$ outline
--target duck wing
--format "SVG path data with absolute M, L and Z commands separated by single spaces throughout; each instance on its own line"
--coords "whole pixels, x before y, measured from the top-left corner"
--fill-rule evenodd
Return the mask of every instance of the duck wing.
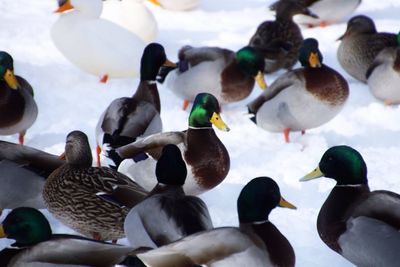
M 165 246 L 143 253 L 137 254 L 138 258 L 144 262 L 147 266 L 156 267 L 168 267 L 172 266 L 177 267 L 190 267 L 196 264 L 200 265 L 218 261 L 237 253 L 247 250 L 250 247 L 254 245 L 250 239 L 236 228 L 232 227 L 224 227 L 208 231 L 204 231 L 184 238 Z M 230 267 L 235 265 L 226 265 Z
M 132 251 L 132 247 L 117 245 L 76 236 L 70 235 L 54 235 L 51 239 L 26 249 L 24 252 L 16 256 L 14 263 L 19 263 L 19 266 L 46 266 L 51 263 L 56 264 L 64 264 L 68 266 L 82 265 L 83 266 L 113 266 L 123 261 L 128 254 Z
M 140 153 L 146 152 L 152 152 L 153 154 L 155 150 L 157 154 L 160 153 L 163 147 L 168 144 L 173 144 L 177 145 L 182 143 L 186 143 L 187 136 L 186 132 L 178 131 L 173 132 L 166 132 L 154 134 L 144 138 L 136 141 L 132 143 L 121 147 L 115 150 L 121 158 L 130 158 Z
M 58 156 L 27 146 L 17 144 L 4 141 L 0 141 L 0 160 L 6 160 L 11 161 L 36 173 L 39 175 L 47 177 L 53 171 L 65 163 L 65 161 L 61 160 Z
M 114 100 L 106 110 L 101 125 L 101 127 L 105 134 L 104 136 L 103 143 L 108 143 L 111 147 L 115 148 L 135 141 L 137 137 L 142 135 L 156 127 L 161 123 L 158 116 L 158 112 L 152 104 L 144 101 L 137 101 L 134 99 L 125 97 Z
M 80 173 L 79 178 L 81 183 L 85 185 L 101 199 L 115 205 L 123 207 L 132 207 L 144 199 L 148 193 L 145 189 L 133 181 L 128 177 L 110 168 L 103 167 L 101 168 L 89 168 L 85 173 Z
M 232 57 L 233 51 L 227 49 L 216 47 L 202 47 L 196 48 L 189 46 L 185 46 L 180 49 L 178 54 L 179 62 L 179 70 L 182 72 L 186 71 L 186 70 L 199 64 L 206 61 L 214 61 L 219 59 L 223 59 L 227 60 Z
M 256 114 L 259 108 L 267 101 L 273 98 L 281 92 L 296 83 L 298 83 L 304 80 L 304 75 L 302 69 L 298 69 L 293 71 L 287 72 L 274 81 L 267 89 L 263 91 L 264 92 L 247 105 L 250 114 Z

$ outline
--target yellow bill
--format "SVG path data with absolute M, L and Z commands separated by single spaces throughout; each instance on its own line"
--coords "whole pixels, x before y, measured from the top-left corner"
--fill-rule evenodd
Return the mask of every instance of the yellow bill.
M 6 235 L 4 231 L 3 225 L 0 225 L 0 238 L 2 238 L 6 237 Z
M 74 9 L 74 7 L 71 3 L 70 0 L 68 0 L 63 4 L 58 8 L 58 9 L 53 12 L 56 13 L 61 13 L 69 10 Z
M 19 84 L 12 70 L 7 69 L 7 70 L 3 77 L 9 87 L 15 90 L 19 88 Z
M 153 4 L 161 7 L 161 3 L 157 0 L 149 0 L 149 2 L 153 3 Z
M 259 86 L 262 90 L 265 90 L 267 87 L 267 85 L 265 81 L 263 72 L 261 71 L 259 71 L 255 78 L 256 81 Z
M 284 199 L 282 196 L 278 205 L 279 207 L 283 207 L 291 209 L 297 209 L 297 207 L 292 204 Z
M 315 53 L 311 52 L 309 58 L 309 63 L 311 67 L 315 68 L 317 67 L 321 67 L 321 64 L 319 60 L 318 53 Z
M 219 129 L 223 131 L 229 131 L 230 129 L 221 118 L 219 114 L 215 112 L 214 112 L 210 120 L 210 122 L 216 126 Z
M 299 181 L 307 181 L 322 177 L 324 176 L 324 173 L 322 173 L 319 167 L 319 166 L 311 172 L 300 179 Z
M 163 66 L 172 67 L 177 67 L 177 65 L 171 61 L 167 59 L 166 60 L 163 64 Z

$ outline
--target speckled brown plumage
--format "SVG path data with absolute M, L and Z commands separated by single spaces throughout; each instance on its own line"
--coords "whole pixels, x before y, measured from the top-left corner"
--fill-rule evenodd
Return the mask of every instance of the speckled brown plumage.
M 100 168 L 91 167 L 92 161 L 91 153 L 87 138 L 85 134 L 78 131 L 74 131 L 67 136 L 66 149 L 66 163 L 54 171 L 47 179 L 43 191 L 43 196 L 45 204 L 49 211 L 59 220 L 76 231 L 88 237 L 94 237 L 104 240 L 118 239 L 124 237 L 123 224 L 125 217 L 129 210 L 125 207 L 124 198 L 131 205 L 140 201 L 146 196 L 147 192 L 141 187 L 124 175 L 112 169 L 104 167 Z M 107 195 L 112 200 L 108 201 L 103 195 Z
M 97 196 L 97 192 L 113 193 L 113 186 L 117 185 L 122 186 L 136 187 L 139 191 L 144 192 L 127 177 L 108 168 L 75 168 L 65 164 L 52 173 L 47 180 L 44 188 L 43 195 L 47 208 L 55 217 L 68 226 L 80 233 L 88 237 L 93 237 L 93 233 L 99 233 L 102 240 L 112 240 L 124 237 L 123 226 L 124 219 L 129 210 L 107 202 Z M 138 203 L 146 194 L 139 194 L 137 198 Z
M 249 45 L 261 51 L 270 45 L 270 43 L 278 39 L 282 41 L 290 43 L 292 46 L 285 57 L 279 58 L 279 60 L 274 60 L 270 61 L 267 59 L 270 59 L 267 54 L 264 55 L 266 59 L 265 72 L 270 73 L 278 70 L 282 68 L 291 69 L 296 63 L 298 59 L 298 52 L 303 40 L 303 36 L 299 27 L 293 20 L 293 16 L 297 14 L 304 14 L 310 11 L 295 1 L 289 0 L 287 1 L 279 1 L 272 5 L 271 8 L 276 10 L 276 21 L 266 21 L 259 25 L 255 33 L 250 40 Z
M 184 157 L 187 163 L 191 168 L 194 175 L 194 178 L 199 185 L 203 190 L 211 189 L 221 183 L 228 173 L 230 168 L 230 160 L 229 155 L 225 147 L 216 135 L 213 129 L 191 129 L 189 128 L 187 132 L 187 146 Z
M 319 99 L 332 105 L 338 105 L 345 102 L 348 97 L 349 93 L 349 89 L 348 84 L 342 75 L 326 65 L 322 65 L 322 67 L 318 68 L 312 68 L 308 67 L 304 68 L 305 88 L 311 93 Z M 334 91 L 336 93 L 331 93 Z

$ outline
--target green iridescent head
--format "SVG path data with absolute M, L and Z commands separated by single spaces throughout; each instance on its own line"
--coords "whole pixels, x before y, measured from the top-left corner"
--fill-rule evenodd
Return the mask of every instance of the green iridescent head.
M 155 80 L 161 66 L 166 66 L 175 67 L 176 65 L 167 59 L 164 48 L 161 44 L 155 43 L 149 43 L 145 48 L 141 60 L 141 81 L 153 81 Z
M 225 131 L 229 131 L 229 127 L 224 123 L 220 116 L 220 108 L 218 100 L 212 95 L 208 93 L 201 93 L 196 96 L 194 101 L 192 109 L 190 113 L 189 120 L 189 126 L 195 128 L 200 128 L 209 127 L 213 124 L 219 129 Z
M 301 181 L 306 181 L 321 177 L 325 177 L 330 178 L 336 180 L 338 185 L 346 185 L 367 184 L 367 166 L 360 153 L 354 149 L 348 146 L 334 146 L 327 150 L 322 157 L 318 166 L 315 170 L 301 179 Z
M 33 208 L 24 207 L 20 207 L 13 210 L 9 213 L 5 219 L 0 227 L 0 237 L 4 237 L 16 240 L 15 246 L 31 246 L 43 241 L 49 240 L 52 234 L 51 228 L 49 223 L 45 216 L 39 211 Z
M 400 45 L 400 31 L 397 35 L 397 43 L 399 47 Z
M 253 48 L 249 46 L 247 46 L 236 52 L 236 60 L 241 70 L 246 74 L 250 76 L 254 77 L 260 88 L 264 90 L 267 86 L 264 77 L 263 73 L 265 66 L 265 62 L 263 56 Z
M 272 179 L 268 177 L 259 177 L 253 179 L 248 183 L 244 186 L 238 198 L 237 205 L 239 220 L 242 223 L 261 222 L 267 220 L 270 213 L 277 206 L 281 207 L 285 207 L 293 209 L 296 209 L 296 207 L 285 200 L 281 196 L 280 192 L 279 187 L 276 182 Z
M 18 82 L 15 76 L 14 75 L 13 59 L 10 54 L 4 51 L 0 51 L 0 80 L 4 80 L 11 89 L 17 89 L 19 86 Z
M 318 47 L 318 41 L 313 38 L 309 38 L 304 40 L 300 49 L 299 50 L 299 60 L 302 66 L 305 67 L 310 67 L 314 68 L 317 67 L 321 67 L 322 61 L 323 61 L 323 57 Z

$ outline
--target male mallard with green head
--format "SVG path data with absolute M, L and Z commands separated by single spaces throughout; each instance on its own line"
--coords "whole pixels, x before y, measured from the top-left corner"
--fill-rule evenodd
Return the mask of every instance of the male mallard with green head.
M 289 143 L 289 131 L 304 131 L 308 129 L 317 127 L 327 122 L 336 116 L 342 109 L 348 97 L 349 93 L 348 83 L 339 73 L 322 63 L 322 55 L 319 50 L 317 40 L 310 38 L 304 41 L 300 51 L 299 60 L 303 67 L 286 73 L 281 76 L 271 84 L 270 88 L 253 101 L 247 105 L 250 113 L 254 114 L 253 121 L 260 127 L 266 130 L 274 132 L 283 132 L 285 137 L 285 141 Z
M 236 52 L 227 49 L 216 47 L 197 47 L 185 46 L 179 50 L 178 68 L 170 72 L 166 71 L 163 76 L 167 75 L 166 80 L 167 87 L 171 89 L 176 95 L 184 100 L 183 108 L 186 109 L 189 103 L 195 99 L 196 95 L 202 92 L 206 92 L 214 95 L 218 100 L 220 104 L 224 104 L 239 101 L 249 96 L 253 89 L 256 80 L 262 90 L 266 88 L 263 74 L 264 64 L 262 56 L 253 49 L 249 47 L 245 47 Z
M 397 39 L 398 47 L 388 47 L 381 50 L 374 60 L 372 64 L 368 70 L 366 75 L 367 79 L 368 86 L 371 93 L 378 99 L 383 101 L 387 105 L 396 104 L 400 104 L 400 31 L 397 35 Z
M 166 132 L 153 135 L 114 150 L 108 152 L 125 160 L 120 164 L 119 171 L 131 177 L 139 184 L 148 190 L 153 189 L 157 182 L 154 172 L 156 164 L 156 160 L 160 157 L 162 149 L 166 144 L 176 144 L 180 149 L 188 170 L 188 176 L 183 187 L 186 194 L 193 195 L 199 194 L 211 189 L 221 183 L 227 175 L 230 167 L 230 160 L 228 152 L 213 130 L 212 123 L 219 129 L 227 132 L 229 129 L 220 117 L 220 107 L 218 101 L 213 95 L 206 93 L 200 93 L 195 99 L 189 118 L 189 127 L 186 131 L 172 132 Z
M 124 237 L 123 225 L 125 217 L 131 207 L 138 203 L 147 195 L 148 192 L 124 175 L 112 169 L 104 167 L 92 167 L 92 156 L 87 136 L 82 131 L 73 131 L 67 135 L 65 150 L 66 163 L 51 173 L 45 183 L 43 192 L 43 196 L 47 209 L 59 220 L 76 231 L 86 236 L 101 240 L 115 240 Z M 122 203 L 122 206 L 116 203 Z
M 121 262 L 133 248 L 98 241 L 74 235 L 60 234 L 53 234 L 49 223 L 45 216 L 39 211 L 33 208 L 21 207 L 13 210 L 9 213 L 0 226 L 0 238 L 5 237 L 17 241 L 11 246 L 14 248 L 6 248 L 0 251 L 0 265 L 4 267 L 33 266 L 85 266 L 110 267 Z
M 337 57 L 340 64 L 346 72 L 356 79 L 365 83 L 367 79 L 366 75 L 367 71 L 373 62 L 378 53 L 383 49 L 387 47 L 393 47 L 397 46 L 396 35 L 391 33 L 385 33 L 377 32 L 375 25 L 372 19 L 363 15 L 359 15 L 351 18 L 348 22 L 346 32 L 337 40 L 342 40 L 337 51 Z
M 122 146 L 135 141 L 137 137 L 147 136 L 162 131 L 162 124 L 160 116 L 161 107 L 160 106 L 160 99 L 155 79 L 161 66 L 176 66 L 167 59 L 163 45 L 156 43 L 151 43 L 145 47 L 141 60 L 140 82 L 136 91 L 132 97 L 124 97 L 116 99 L 108 106 L 99 119 L 96 129 L 97 147 L 96 151 L 97 155 L 97 165 L 100 166 L 100 158 L 101 146 L 105 143 L 114 148 Z M 117 168 L 120 162 L 114 162 Z
M 237 207 L 239 218 L 239 227 L 221 227 L 191 235 L 168 245 L 137 255 L 147 266 L 158 267 L 168 267 L 172 266 L 176 267 L 191 266 L 195 264 L 209 267 L 226 266 L 269 267 L 291 267 L 295 266 L 295 253 L 290 243 L 285 237 L 269 220 L 269 214 L 277 206 L 295 209 L 293 205 L 284 200 L 281 196 L 279 188 L 275 181 L 267 177 L 258 177 L 250 181 L 242 190 L 237 201 Z
M 398 250 L 400 243 L 400 195 L 390 191 L 380 190 L 371 192 L 368 184 L 366 163 L 359 152 L 348 146 L 336 146 L 327 150 L 322 157 L 318 166 L 314 171 L 303 177 L 300 181 L 307 181 L 321 177 L 332 178 L 337 182 L 318 214 L 317 227 L 320 237 L 327 246 L 357 266 L 381 266 L 394 267 L 399 265 L 400 257 Z
M 270 9 L 276 11 L 276 17 L 275 21 L 266 21 L 259 25 L 255 33 L 250 40 L 249 45 L 262 52 L 265 59 L 265 67 L 264 71 L 267 73 L 271 73 L 283 68 L 289 70 L 296 64 L 298 57 L 299 49 L 302 45 L 303 37 L 300 28 L 293 20 L 293 16 L 297 14 L 302 14 L 313 17 L 318 17 L 310 11 L 310 10 L 297 0 L 280 0 L 270 6 Z M 287 54 L 283 53 L 276 58 L 275 54 L 272 58 L 270 53 L 265 53 L 265 49 L 269 47 L 275 40 L 280 40 L 291 44 L 291 48 L 288 50 Z
M 33 90 L 30 84 L 23 78 L 19 76 L 15 76 L 14 73 L 13 58 L 6 52 L 0 50 L 0 135 L 11 135 L 19 132 L 19 143 L 24 144 L 24 136 L 28 128 L 30 128 L 37 118 L 38 109 L 33 97 Z

